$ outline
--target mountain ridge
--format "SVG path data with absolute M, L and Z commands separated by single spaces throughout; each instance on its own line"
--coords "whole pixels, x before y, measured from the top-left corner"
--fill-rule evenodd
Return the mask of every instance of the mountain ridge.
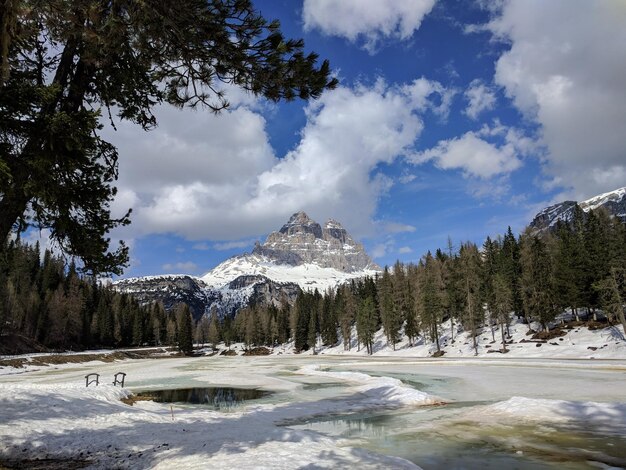
M 293 302 L 300 289 L 324 291 L 354 279 L 375 275 L 382 270 L 367 254 L 361 244 L 356 242 L 338 221 L 330 219 L 322 226 L 301 211 L 296 213 L 277 231 L 270 233 L 263 244 L 257 242 L 252 252 L 232 256 L 201 276 L 164 274 L 123 279 L 113 282 L 114 288 L 135 296 L 145 303 L 159 300 L 169 309 L 182 301 L 189 304 L 196 319 L 214 310 L 221 316 L 232 316 L 241 308 L 251 303 L 272 304 L 278 307 L 284 301 Z
M 558 221 L 568 222 L 572 220 L 574 208 L 577 203 L 585 213 L 603 207 L 612 215 L 618 218 L 622 223 L 626 223 L 626 187 L 622 187 L 608 192 L 597 195 L 579 203 L 577 201 L 567 200 L 547 207 L 538 212 L 528 226 L 539 233 L 554 228 Z

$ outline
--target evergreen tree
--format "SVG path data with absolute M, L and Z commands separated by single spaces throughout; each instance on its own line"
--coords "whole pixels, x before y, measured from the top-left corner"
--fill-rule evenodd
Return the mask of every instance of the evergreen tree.
M 297 352 L 309 349 L 309 326 L 313 299 L 310 293 L 303 292 L 298 297 L 292 311 L 292 319 L 294 343 L 294 347 Z
M 622 325 L 625 336 L 626 334 L 626 319 L 624 313 L 624 308 L 626 297 L 626 270 L 619 268 L 611 268 L 611 274 L 604 279 L 596 283 L 594 287 L 599 294 L 600 302 L 605 314 L 610 321 L 618 320 Z
M 179 350 L 186 355 L 190 355 L 193 351 L 193 340 L 192 338 L 193 332 L 191 312 L 188 305 L 183 303 L 178 305 L 176 308 L 177 330 L 177 342 Z
M 444 289 L 441 268 L 441 263 L 434 258 L 429 251 L 420 263 L 419 268 L 420 275 L 418 279 L 420 280 L 420 288 L 418 298 L 418 309 L 422 330 L 427 333 L 429 338 L 436 346 L 438 354 L 441 351 L 439 339 L 439 326 L 442 320 L 445 309 L 445 304 Z
M 304 54 L 304 41 L 287 39 L 281 34 L 278 21 L 268 21 L 255 10 L 249 0 L 198 1 L 194 0 L 164 1 L 159 0 L 103 2 L 92 0 L 47 0 L 22 0 L 3 4 L 2 13 L 0 95 L 0 165 L 3 187 L 0 193 L 0 240 L 6 240 L 12 230 L 23 230 L 31 224 L 51 230 L 52 236 L 67 254 L 82 257 L 86 270 L 118 273 L 127 262 L 128 252 L 124 244 L 111 253 L 107 233 L 117 226 L 129 223 L 128 214 L 118 219 L 111 217 L 110 204 L 116 193 L 113 183 L 117 177 L 117 150 L 101 138 L 100 109 L 106 114 L 116 111 L 121 119 L 128 120 L 148 130 L 157 125 L 152 109 L 164 102 L 178 107 L 203 105 L 215 113 L 229 105 L 218 83 L 229 83 L 273 101 L 316 98 L 326 89 L 335 87 L 338 81 L 330 76 L 329 64 L 325 61 L 317 68 L 317 54 Z
M 419 335 L 419 299 L 421 294 L 420 292 L 419 269 L 414 265 L 409 265 L 407 269 L 407 282 L 409 285 L 409 292 L 411 304 L 405 313 L 405 334 L 408 338 L 410 347 L 414 345 L 416 339 Z
M 479 252 L 475 244 L 471 243 L 466 243 L 461 246 L 459 257 L 459 262 L 461 271 L 464 300 L 465 302 L 462 319 L 464 328 L 470 331 L 472 338 L 473 347 L 476 355 L 478 354 L 478 346 L 476 338 L 479 326 L 481 325 L 484 314 L 482 306 L 481 291 L 481 261 Z
M 558 306 L 555 300 L 555 294 L 552 261 L 545 242 L 540 238 L 527 231 L 522 237 L 521 244 L 520 260 L 522 268 L 521 289 L 525 314 L 528 322 L 533 319 L 539 322 L 545 330 L 549 330 L 549 322 L 554 319 L 559 310 Z
M 578 210 L 574 212 L 574 221 L 572 225 L 559 221 L 555 232 L 554 263 L 554 284 L 556 301 L 561 309 L 571 308 L 573 315 L 578 321 L 579 317 L 578 310 L 584 305 L 585 279 L 585 271 L 586 257 L 582 231 L 576 232 L 573 227 L 579 226 L 577 218 L 582 216 L 576 214 L 583 211 L 577 206 Z
M 378 287 L 377 291 L 380 308 L 380 314 L 384 332 L 387 339 L 387 344 L 392 346 L 395 351 L 395 344 L 400 340 L 400 331 L 402 324 L 402 318 L 401 313 L 398 308 L 398 303 L 394 299 L 394 291 L 392 277 L 387 267 L 385 267 L 383 274 L 378 280 Z
M 502 352 L 507 352 L 505 333 L 505 327 L 508 327 L 509 318 L 509 314 L 512 308 L 513 303 L 513 299 L 509 284 L 502 273 L 496 273 L 492 279 L 493 303 L 493 312 L 500 328 L 502 344 Z
M 320 323 L 320 326 L 322 341 L 324 345 L 331 346 L 335 345 L 338 341 L 337 331 L 338 325 L 337 313 L 335 299 L 335 294 L 330 288 L 325 294 L 321 302 L 322 303 Z
M 367 353 L 371 355 L 373 352 L 373 341 L 374 335 L 378 327 L 378 321 L 377 314 L 373 298 L 369 296 L 362 300 L 357 313 L 356 324 L 359 341 L 366 347 Z
M 338 317 L 343 340 L 344 350 L 350 350 L 352 346 L 352 327 L 356 319 L 357 303 L 353 290 L 354 289 L 353 285 L 346 285 L 339 288 L 339 291 L 336 297 L 336 308 L 338 313 Z
M 196 329 L 194 337 L 197 344 L 203 346 L 209 341 L 210 343 L 209 334 L 210 326 L 213 319 L 215 317 L 216 322 L 215 326 L 216 330 L 214 334 L 218 336 L 216 343 L 219 342 L 219 333 L 217 325 L 217 315 L 214 309 L 213 309 L 210 316 L 204 315 L 199 320 L 196 325 Z
M 500 253 L 501 259 L 500 261 L 501 271 L 505 278 L 512 294 L 513 304 L 513 309 L 518 317 L 523 316 L 523 309 L 520 285 L 519 286 L 521 275 L 520 252 L 519 244 L 512 232 L 510 225 L 504 236 Z

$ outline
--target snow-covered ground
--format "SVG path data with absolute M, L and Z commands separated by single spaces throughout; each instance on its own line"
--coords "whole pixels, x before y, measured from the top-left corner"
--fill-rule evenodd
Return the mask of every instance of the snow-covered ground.
M 363 348 L 344 351 L 342 344 L 296 355 L 291 344 L 274 348 L 268 357 L 227 357 L 219 355 L 190 358 L 135 359 L 112 362 L 95 361 L 45 366 L 39 360 L 23 368 L 0 367 L 0 465 L 20 466 L 29 460 L 47 458 L 63 466 L 66 459 L 88 464 L 93 468 L 415 468 L 417 464 L 429 468 L 626 468 L 626 341 L 617 327 L 592 330 L 578 325 L 563 336 L 543 342 L 529 342 L 528 326 L 516 321 L 511 326 L 507 354 L 488 352 L 501 347 L 497 333 L 495 343 L 488 327 L 478 337 L 478 356 L 474 355 L 470 335 L 455 330 L 453 341 L 449 323 L 440 328 L 443 357 L 432 358 L 436 345 L 422 339 L 411 347 L 405 339 L 393 348 L 388 345 L 381 330 L 375 335 L 374 356 L 367 356 Z M 225 412 L 197 406 L 140 402 L 130 406 L 119 401 L 135 391 L 209 386 L 256 388 L 272 392 L 272 395 Z M 85 374 L 94 372 L 101 373 L 101 385 L 85 387 Z M 127 389 L 111 386 L 114 373 L 125 371 Z M 244 345 L 231 346 L 240 354 Z
M 583 359 L 626 359 L 626 342 L 621 325 L 592 330 L 583 325 L 563 330 L 566 335 L 548 340 L 533 340 L 532 335 L 528 335 L 529 327 L 519 319 L 513 317 L 509 328 L 510 336 L 506 338 L 508 353 L 504 354 L 499 352 L 502 347 L 500 331 L 495 325 L 493 335 L 490 327 L 483 327 L 476 339 L 478 344 L 478 355 L 474 350 L 471 335 L 461 329 L 459 325 L 454 324 L 454 335 L 449 322 L 445 322 L 440 329 L 440 347 L 446 358 L 471 358 L 475 357 L 492 358 L 501 357 L 512 358 Z M 382 328 L 374 335 L 373 356 L 408 357 L 431 357 L 437 350 L 436 345 L 422 336 L 411 346 L 406 335 L 393 347 L 388 343 Z M 318 344 L 314 351 L 318 355 L 352 355 L 368 356 L 364 347 L 357 347 L 356 331 L 353 326 L 351 338 L 351 348 L 345 351 L 340 334 L 338 344 L 330 347 Z M 272 355 L 283 355 L 294 354 L 293 342 L 272 348 Z M 238 354 L 242 354 L 245 348 L 242 343 L 230 345 Z M 536 331 L 540 331 L 540 325 L 535 323 L 530 326 Z M 299 354 L 310 355 L 314 353 L 311 349 Z M 217 347 L 221 351 L 227 348 L 223 343 Z
M 623 457 L 626 466 L 623 437 L 626 433 L 626 360 L 577 360 L 513 359 L 503 356 L 474 359 L 308 356 L 167 358 L 56 365 L 32 370 L 3 368 L 0 378 L 0 462 L 16 463 L 35 458 L 87 460 L 93 468 L 411 468 L 421 464 L 426 468 L 451 468 L 461 468 L 468 450 L 450 449 L 451 443 L 463 443 L 473 454 L 502 463 L 531 463 L 517 468 L 551 468 L 531 465 L 551 459 L 545 456 L 525 461 L 528 451 L 521 455 L 519 440 L 530 431 L 515 427 L 519 423 L 539 429 L 540 425 L 563 425 L 569 428 L 549 428 L 550 435 L 573 439 L 590 429 L 609 446 L 591 456 L 567 455 L 555 468 L 589 468 L 588 460 L 616 466 Z M 200 407 L 139 402 L 132 407 L 119 401 L 131 391 L 202 386 L 235 386 L 273 391 L 272 395 L 226 413 Z M 368 416 L 374 420 L 374 437 L 366 435 L 366 428 L 351 428 L 344 433 L 346 416 Z M 466 446 L 480 434 L 504 440 L 497 449 Z M 108 385 L 117 371 L 126 371 L 126 390 Z M 85 388 L 85 373 L 100 372 L 101 386 Z M 330 423 L 331 430 L 317 429 L 315 423 Z M 512 437 L 504 439 L 503 423 L 507 424 Z M 552 445 L 547 453 L 557 452 Z

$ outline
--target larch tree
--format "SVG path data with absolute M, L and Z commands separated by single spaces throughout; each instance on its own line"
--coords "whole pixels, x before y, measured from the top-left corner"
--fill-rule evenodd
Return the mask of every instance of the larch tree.
M 626 319 L 624 313 L 624 308 L 626 296 L 626 270 L 618 268 L 612 268 L 610 275 L 594 284 L 594 287 L 599 294 L 601 305 L 607 318 L 611 321 L 617 319 L 621 324 L 626 336 Z
M 387 339 L 387 343 L 395 349 L 395 344 L 400 340 L 400 331 L 402 324 L 402 318 L 401 313 L 397 307 L 397 303 L 394 299 L 394 291 L 392 277 L 387 267 L 385 267 L 383 274 L 378 280 L 377 289 L 380 308 L 380 313 L 384 332 Z
M 160 104 L 167 103 L 179 107 L 203 106 L 216 113 L 229 106 L 221 84 L 231 84 L 272 101 L 317 98 L 325 90 L 337 86 L 326 60 L 318 66 L 316 53 L 305 54 L 303 41 L 284 38 L 277 21 L 268 21 L 257 12 L 249 0 L 118 0 L 111 2 L 93 0 L 5 0 L 0 11 L 0 240 L 1 251 L 11 232 L 22 232 L 30 226 L 49 229 L 52 237 L 67 254 L 81 258 L 85 271 L 119 274 L 128 261 L 128 249 L 123 243 L 113 249 L 107 234 L 112 228 L 129 223 L 130 210 L 119 218 L 111 216 L 110 205 L 116 194 L 115 182 L 118 175 L 118 154 L 116 148 L 101 138 L 103 116 L 131 121 L 147 131 L 158 125 L 152 110 Z
M 512 292 L 509 285 L 504 276 L 500 273 L 496 273 L 492 279 L 493 302 L 492 307 L 495 318 L 500 329 L 502 345 L 501 352 L 508 352 L 506 345 L 505 328 L 508 324 L 509 320 L 509 314 L 512 308 L 513 302 Z
M 373 354 L 373 339 L 378 326 L 378 321 L 375 303 L 373 297 L 368 296 L 361 301 L 357 314 L 356 323 L 359 340 L 366 348 L 368 354 Z
M 478 346 L 476 338 L 478 333 L 478 329 L 482 324 L 484 318 L 484 314 L 481 295 L 481 271 L 482 267 L 480 254 L 476 245 L 472 243 L 466 243 L 461 246 L 459 254 L 459 261 L 461 276 L 461 283 L 464 300 L 464 309 L 462 317 L 463 324 L 465 329 L 469 330 L 472 337 L 472 344 L 476 355 L 478 355 Z

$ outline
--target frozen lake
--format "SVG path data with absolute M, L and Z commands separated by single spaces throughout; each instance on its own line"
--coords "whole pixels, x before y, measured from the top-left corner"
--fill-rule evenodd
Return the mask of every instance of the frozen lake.
M 95 362 L 49 367 L 33 370 L 5 369 L 0 372 L 0 455 L 4 460 L 45 458 L 82 459 L 92 467 L 147 468 L 340 468 L 358 465 L 363 468 L 605 468 L 626 466 L 626 361 L 513 359 L 444 359 L 281 356 L 277 357 L 216 357 L 131 360 L 112 363 Z M 126 392 L 201 387 L 234 387 L 264 390 L 271 393 L 220 413 L 210 406 L 143 402 L 130 406 L 118 401 L 128 393 L 109 384 L 117 371 L 126 372 Z M 101 373 L 101 386 L 85 388 L 85 373 Z

